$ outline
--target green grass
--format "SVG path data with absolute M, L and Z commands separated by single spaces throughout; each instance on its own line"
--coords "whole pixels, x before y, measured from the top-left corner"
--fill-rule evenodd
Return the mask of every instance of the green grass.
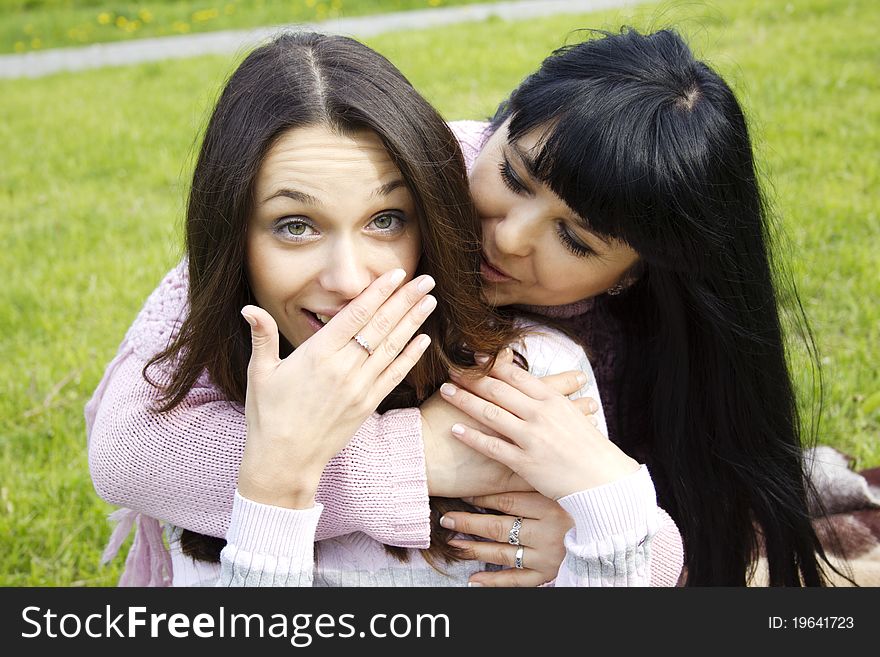
M 258 27 L 268 25 L 321 21 L 334 18 L 395 11 L 488 2 L 493 0 L 146 0 L 122 0 L 112 3 L 100 0 L 0 0 L 0 53 L 21 53 L 63 47 L 80 46 L 91 43 L 110 42 L 140 38 Z
M 226 58 L 209 57 L 0 83 L 0 221 L 4 237 L 0 266 L 6 279 L 0 297 L 0 585 L 114 585 L 123 559 L 101 568 L 97 561 L 111 529 L 104 519 L 111 508 L 95 496 L 88 474 L 82 410 L 136 312 L 164 273 L 179 258 L 183 201 L 196 136 L 232 63 Z M 878 51 L 873 26 L 880 24 L 880 6 L 872 0 L 825 2 L 802 0 L 771 9 L 751 0 L 736 0 L 707 8 L 694 2 L 508 24 L 500 21 L 384 36 L 368 42 L 391 58 L 449 119 L 485 117 L 511 88 L 577 26 L 614 28 L 626 22 L 648 29 L 678 23 L 700 54 L 733 82 L 750 115 L 763 169 L 772 183 L 772 198 L 788 240 L 790 262 L 825 361 L 826 399 L 820 439 L 857 457 L 857 467 L 880 466 L 880 310 L 878 190 L 880 186 L 880 86 L 876 74 Z

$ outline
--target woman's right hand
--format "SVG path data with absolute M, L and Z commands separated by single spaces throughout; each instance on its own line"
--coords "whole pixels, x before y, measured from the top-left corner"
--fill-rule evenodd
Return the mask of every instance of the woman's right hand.
M 410 339 L 436 306 L 436 299 L 426 293 L 435 286 L 431 276 L 420 276 L 397 290 L 403 279 L 404 270 L 394 270 L 378 278 L 331 320 L 284 359 L 279 359 L 279 340 L 277 324 L 268 312 L 256 306 L 246 306 L 241 312 L 251 326 L 252 353 L 248 369 L 246 403 L 247 436 L 238 482 L 239 493 L 256 502 L 291 508 L 311 508 L 323 468 L 346 444 L 383 399 L 402 381 L 431 343 L 427 334 Z M 353 339 L 359 333 L 374 350 L 371 354 Z
M 430 495 L 453 498 L 468 497 L 518 491 L 533 491 L 532 486 L 507 466 L 473 449 L 452 435 L 451 428 L 456 423 L 468 423 L 488 435 L 499 436 L 498 434 L 446 401 L 438 390 L 420 406 L 428 488 Z M 539 379 L 561 395 L 570 395 L 581 389 L 587 381 L 580 371 L 568 371 Z M 583 414 L 595 422 L 592 416 L 599 408 L 598 403 L 589 397 L 583 397 L 572 402 Z M 496 358 L 496 365 L 513 363 L 512 352 L 504 349 Z

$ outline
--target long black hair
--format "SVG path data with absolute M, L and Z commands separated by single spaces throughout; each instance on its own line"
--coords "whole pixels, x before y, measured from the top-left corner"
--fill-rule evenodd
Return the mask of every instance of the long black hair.
M 771 585 L 822 585 L 824 551 L 813 529 L 807 504 L 809 482 L 803 471 L 802 428 L 787 362 L 769 243 L 768 208 L 761 191 L 745 116 L 730 87 L 708 65 L 695 59 L 682 37 L 669 29 L 646 35 L 626 29 L 555 51 L 504 103 L 493 121 L 497 126 L 509 118 L 509 142 L 537 129 L 544 137 L 535 159 L 536 175 L 582 217 L 590 231 L 629 244 L 640 256 L 639 278 L 623 295 L 598 297 L 597 306 L 617 319 L 622 333 L 617 408 L 618 441 L 623 449 L 647 461 L 657 487 L 659 500 L 677 522 L 685 541 L 687 584 L 744 586 L 760 554 L 766 556 Z

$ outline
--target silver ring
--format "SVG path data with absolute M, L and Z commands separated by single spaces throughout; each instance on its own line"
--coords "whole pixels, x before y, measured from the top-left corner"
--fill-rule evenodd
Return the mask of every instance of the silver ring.
M 524 569 L 523 561 L 524 549 L 523 545 L 518 546 L 515 554 L 514 565 L 515 569 Z
M 358 333 L 352 339 L 357 342 L 357 344 L 361 346 L 370 356 L 373 355 L 373 351 L 368 342 Z
M 519 546 L 520 544 L 519 536 L 522 525 L 523 519 L 522 517 L 516 517 L 513 522 L 511 529 L 509 530 L 508 539 L 508 543 L 514 545 Z

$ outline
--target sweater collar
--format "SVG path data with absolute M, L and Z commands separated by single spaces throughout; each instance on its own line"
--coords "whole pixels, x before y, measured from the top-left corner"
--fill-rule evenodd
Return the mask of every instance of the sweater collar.
M 557 319 L 566 319 L 585 314 L 593 309 L 595 302 L 595 297 L 590 297 L 570 304 L 555 306 L 517 305 L 513 307 L 532 313 Z

